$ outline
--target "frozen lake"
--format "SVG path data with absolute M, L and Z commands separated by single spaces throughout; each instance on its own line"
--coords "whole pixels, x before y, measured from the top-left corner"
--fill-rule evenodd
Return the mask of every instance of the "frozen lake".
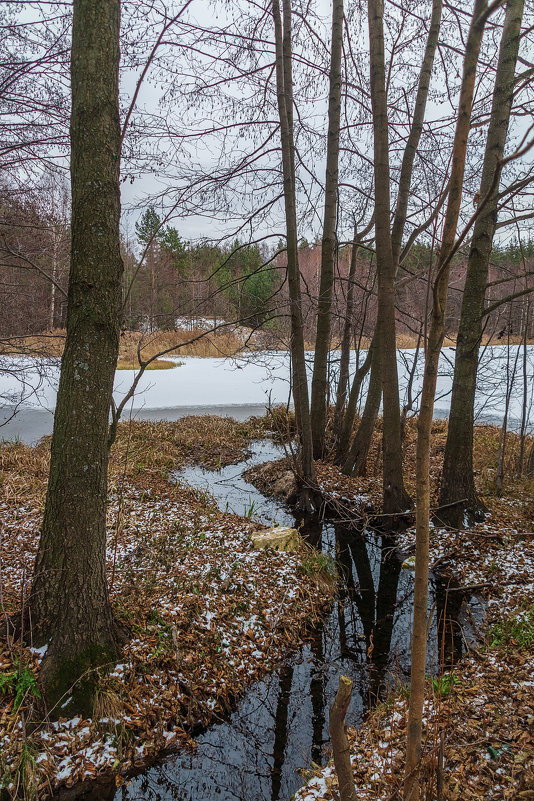
M 123 418 L 174 420 L 190 414 L 220 414 L 242 419 L 261 413 L 271 404 L 287 403 L 289 398 L 289 355 L 285 352 L 267 352 L 236 359 L 181 357 L 175 369 L 147 371 L 141 379 L 136 394 L 124 411 Z M 20 357 L 1 357 L 0 364 L 0 436 L 7 439 L 16 437 L 31 444 L 52 431 L 57 386 L 59 375 L 59 359 L 36 362 Z M 520 419 L 523 399 L 522 350 L 519 346 L 492 346 L 484 349 L 479 372 L 477 396 L 477 414 L 479 421 L 500 422 L 504 412 L 506 391 L 511 385 L 509 418 L 511 427 L 517 427 Z M 436 400 L 436 416 L 448 416 L 454 359 L 454 348 L 443 348 Z M 414 350 L 398 350 L 398 359 L 401 399 L 403 404 L 410 370 L 415 354 Z M 122 370 L 116 373 L 114 393 L 116 402 L 120 402 L 133 381 L 135 372 Z M 528 404 L 530 410 L 533 400 L 534 346 L 527 348 Z M 422 382 L 423 357 L 419 355 L 413 392 L 415 409 Z M 332 352 L 332 376 L 335 377 L 337 352 Z M 313 353 L 308 353 L 310 369 Z M 514 364 L 517 372 L 512 381 Z

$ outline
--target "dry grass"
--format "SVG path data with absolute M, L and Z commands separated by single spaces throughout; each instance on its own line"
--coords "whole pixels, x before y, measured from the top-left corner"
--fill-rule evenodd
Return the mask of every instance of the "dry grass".
M 65 337 L 65 331 L 61 329 L 56 329 L 37 336 L 21 337 L 10 337 L 2 339 L 2 346 L 1 350 L 3 355 L 24 355 L 47 358 L 60 357 L 63 352 Z
M 242 327 L 239 332 L 227 330 L 218 331 L 211 333 L 196 329 L 189 331 L 156 331 L 147 335 L 136 331 L 125 331 L 121 334 L 118 369 L 137 369 L 139 365 L 137 349 L 141 343 L 141 358 L 145 361 L 159 354 L 177 356 L 216 357 L 234 356 L 244 350 L 261 349 L 251 331 Z M 59 329 L 37 336 L 3 339 L 1 352 L 6 355 L 26 355 L 45 358 L 62 357 L 66 331 Z M 397 333 L 397 347 L 401 349 L 416 349 L 419 336 L 410 332 Z M 516 335 L 505 340 L 485 335 L 482 344 L 504 345 L 522 345 L 522 338 Z M 456 332 L 445 338 L 444 346 L 456 346 Z M 276 340 L 276 349 L 288 349 L 287 339 L 282 337 Z M 369 349 L 371 337 L 363 337 L 361 341 L 361 349 Z M 170 369 L 171 362 L 167 362 L 165 367 L 160 366 L 163 360 L 156 366 L 147 369 Z M 305 342 L 305 350 L 313 351 L 315 346 L 314 342 Z M 333 349 L 340 349 L 340 342 L 335 340 L 331 343 Z M 263 347 L 273 347 L 271 337 Z M 534 344 L 533 339 L 528 341 L 529 346 Z
M 170 470 L 178 469 L 187 463 L 199 463 L 211 469 L 240 461 L 252 439 L 264 436 L 265 432 L 274 428 L 285 438 L 287 432 L 294 433 L 294 419 L 291 412 L 289 421 L 285 420 L 284 410 L 281 406 L 272 416 L 241 421 L 209 415 L 187 417 L 175 422 L 126 421 L 119 424 L 117 440 L 112 450 L 110 464 L 110 484 L 114 485 L 125 476 L 130 477 L 144 475 L 158 482 L 164 480 Z M 475 427 L 474 448 L 474 463 L 477 487 L 489 509 L 507 523 L 514 521 L 522 528 L 531 528 L 534 511 L 534 477 L 517 476 L 520 439 L 516 433 L 508 433 L 505 463 L 504 495 L 500 498 L 495 495 L 495 470 L 500 430 L 495 426 L 484 425 Z M 0 446 L 0 491 L 4 501 L 12 505 L 29 503 L 42 507 L 48 474 L 50 437 L 35 447 L 19 444 L 5 443 Z M 447 432 L 447 420 L 435 420 L 433 424 L 431 474 L 436 504 Z M 415 498 L 415 474 L 416 420 L 411 418 L 407 421 L 404 445 L 405 482 L 408 492 Z M 381 423 L 379 419 L 373 439 L 365 482 L 379 497 L 382 466 Z M 527 454 L 533 441 L 529 437 L 526 444 Z M 524 503 L 525 498 L 531 499 L 531 503 Z M 361 479 L 346 479 L 351 482 Z
M 110 475 L 112 479 L 125 472 L 129 477 L 143 473 L 159 474 L 163 478 L 169 470 L 178 469 L 187 463 L 201 464 L 213 469 L 242 460 L 251 439 L 263 437 L 269 424 L 264 417 L 241 422 L 232 419 L 208 415 L 184 417 L 176 422 L 127 421 L 120 424 L 117 439 L 112 451 L 110 466 Z
M 138 346 L 141 345 L 141 356 L 144 361 L 160 353 L 176 356 L 216 357 L 232 356 L 243 350 L 248 329 L 242 329 L 243 337 L 233 331 L 224 330 L 208 333 L 198 329 L 190 331 L 157 331 L 149 334 L 133 331 L 125 331 L 121 334 L 119 356 L 119 363 L 138 366 Z M 29 355 L 45 357 L 61 357 L 64 348 L 65 330 L 56 330 L 38 336 L 11 338 L 2 342 L 2 352 L 7 355 Z M 119 366 L 118 369 L 132 369 Z
M 168 360 L 158 359 L 149 363 L 145 369 L 152 370 L 173 369 L 181 364 L 178 362 L 170 361 Z M 139 364 L 137 360 L 128 360 L 119 358 L 116 369 L 119 370 L 139 370 Z
M 159 331 L 148 334 L 131 331 L 126 331 L 121 334 L 120 347 L 120 358 L 138 363 L 137 353 L 139 345 L 142 359 L 146 360 L 160 353 L 165 355 L 182 356 L 213 357 L 232 356 L 243 349 L 243 343 L 240 337 L 231 331 L 226 331 L 207 333 L 200 330 L 186 331 Z
M 243 458 L 251 439 L 263 437 L 271 422 L 265 418 L 257 418 L 241 422 L 228 418 L 204 415 L 187 417 L 175 422 L 126 421 L 119 424 L 117 439 L 112 449 L 109 470 L 111 487 L 124 478 L 143 476 L 157 482 L 165 479 L 170 470 L 178 469 L 187 463 L 198 463 L 212 469 L 237 462 Z M 48 477 L 50 437 L 45 437 L 36 448 L 20 443 L 4 442 L 0 444 L 0 498 L 10 506 L 29 504 L 42 510 Z
M 0 442 L 0 494 L 2 501 L 10 506 L 17 506 L 29 503 L 35 508 L 42 508 L 48 478 L 49 460 L 49 437 L 35 448 L 21 443 Z

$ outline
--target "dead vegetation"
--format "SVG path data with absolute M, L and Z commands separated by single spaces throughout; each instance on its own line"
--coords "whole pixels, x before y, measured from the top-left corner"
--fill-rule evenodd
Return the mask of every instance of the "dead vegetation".
M 308 624 L 320 615 L 332 592 L 318 571 L 309 570 L 310 559 L 306 551 L 292 555 L 254 553 L 249 542 L 250 521 L 220 513 L 206 495 L 168 482 L 169 472 L 191 462 L 214 468 L 241 460 L 251 440 L 264 436 L 267 429 L 293 430 L 281 409 L 274 416 L 242 422 L 216 417 L 185 418 L 174 423 L 122 422 L 111 459 L 108 522 L 108 574 L 115 611 L 133 635 L 120 666 L 102 680 L 92 721 L 61 722 L 53 733 L 41 722 L 31 736 L 21 723 L 40 708 L 35 691 L 41 656 L 16 644 L 0 646 L 0 672 L 13 679 L 0 699 L 0 765 L 10 793 L 31 791 L 47 796 L 51 787 L 116 772 L 119 785 L 124 772 L 164 751 L 188 744 L 190 727 L 224 715 L 244 688 L 299 642 Z M 497 627 L 507 620 L 523 621 L 530 604 L 534 559 L 531 547 L 533 478 L 509 479 L 502 499 L 495 496 L 492 468 L 498 445 L 498 428 L 486 426 L 475 429 L 475 460 L 478 483 L 493 517 L 471 532 L 433 532 L 431 559 L 443 561 L 444 554 L 463 584 L 475 585 L 490 595 L 488 640 L 453 670 L 449 693 L 429 682 L 425 772 L 429 789 L 441 775 L 443 801 L 486 797 L 510 801 L 532 801 L 531 678 L 533 668 L 530 646 L 519 643 L 518 623 Z M 47 480 L 49 438 L 35 448 L 13 443 L 0 446 L 0 480 L 2 519 L 2 603 L 4 611 L 15 612 L 28 589 Z M 390 801 L 401 788 L 406 698 L 402 688 L 375 711 L 361 730 L 350 734 L 361 801 Z M 325 494 L 340 504 L 359 498 L 367 505 L 380 503 L 380 431 L 376 432 L 366 479 L 345 478 L 329 461 L 319 465 L 318 477 Z M 432 471 L 437 485 L 446 431 L 446 421 L 434 422 Z M 299 791 L 299 799 L 334 799 L 337 791 L 333 774 L 323 773 L 318 792 Z M 415 444 L 415 422 L 408 421 L 405 444 L 406 473 L 410 476 Z M 518 438 L 511 434 L 506 460 L 510 476 L 517 462 Z M 403 548 L 412 548 L 412 530 L 403 535 Z M 437 763 L 442 741 L 444 764 Z M 23 687 L 17 709 L 17 687 Z M 472 779 L 466 795 L 465 776 Z
M 123 331 L 121 335 L 118 369 L 135 369 L 139 368 L 138 347 L 141 346 L 141 356 L 144 362 L 160 353 L 176 357 L 184 356 L 207 357 L 230 357 L 247 350 L 278 349 L 287 349 L 287 343 L 284 338 L 276 336 L 271 332 L 259 331 L 255 332 L 248 328 L 235 326 L 230 328 L 223 328 L 210 332 L 200 329 L 168 331 L 155 331 L 151 333 L 143 333 L 136 331 Z M 1 355 L 24 355 L 46 358 L 58 358 L 62 355 L 66 331 L 60 329 L 38 335 L 25 337 L 14 337 L 2 340 Z M 418 342 L 418 335 L 410 332 L 397 333 L 397 348 L 402 349 L 416 349 Z M 520 336 L 508 338 L 505 344 L 516 345 L 524 344 Z M 501 340 L 486 336 L 483 340 L 483 344 L 503 344 Z M 456 342 L 456 335 L 452 334 L 446 338 L 445 346 L 454 346 Z M 369 347 L 371 339 L 363 336 L 359 346 L 364 350 Z M 305 345 L 307 351 L 313 350 L 314 346 L 311 342 Z M 340 344 L 333 341 L 332 348 L 337 348 Z M 528 344 L 534 344 L 534 340 L 529 340 Z
M 146 361 L 160 354 L 171 356 L 220 357 L 233 356 L 245 350 L 257 349 L 261 337 L 248 328 L 235 326 L 230 328 L 221 328 L 212 332 L 197 328 L 191 330 L 161 331 L 146 333 L 135 331 L 122 331 L 120 339 L 119 364 L 134 365 L 133 370 L 139 367 L 138 348 L 142 360 Z M 2 341 L 2 355 L 24 355 L 52 358 L 62 356 L 66 331 L 59 329 L 39 335 L 26 337 L 14 337 Z M 121 369 L 132 369 L 128 366 Z
M 132 633 L 121 664 L 101 679 L 92 720 L 59 721 L 52 729 L 39 718 L 38 677 L 42 654 L 0 639 L 0 675 L 14 676 L 0 696 L 0 776 L 9 795 L 46 797 L 51 789 L 115 772 L 120 785 L 125 772 L 163 752 L 189 744 L 191 727 L 208 724 L 226 713 L 246 686 L 270 669 L 291 649 L 298 645 L 310 625 L 322 614 L 333 593 L 332 581 L 327 582 L 319 569 L 310 570 L 310 549 L 305 545 L 291 554 L 254 549 L 249 535 L 259 524 L 218 510 L 206 494 L 169 482 L 169 472 L 193 461 L 214 468 L 242 459 L 251 439 L 263 435 L 267 421 L 237 422 L 226 418 L 200 417 L 169 423 L 122 423 L 111 459 L 110 474 L 107 568 L 114 611 Z M 2 607 L 5 614 L 19 609 L 28 590 L 46 486 L 49 438 L 35 448 L 7 443 L 0 448 Z M 37 722 L 29 733 L 21 722 L 30 718 Z M 17 705 L 17 689 L 25 682 L 21 703 Z

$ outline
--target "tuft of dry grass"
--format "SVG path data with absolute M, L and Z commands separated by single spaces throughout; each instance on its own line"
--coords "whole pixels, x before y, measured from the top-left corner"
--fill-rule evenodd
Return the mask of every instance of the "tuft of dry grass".
M 35 508 L 42 508 L 48 479 L 49 459 L 49 438 L 34 448 L 22 443 L 0 442 L 0 495 L 3 501 L 11 506 L 30 504 Z
M 145 369 L 150 370 L 158 370 L 173 369 L 181 365 L 179 364 L 181 363 L 162 359 L 158 359 L 149 363 Z M 131 370 L 135 371 L 139 369 L 139 364 L 137 360 L 127 360 L 119 357 L 116 368 L 118 370 Z
M 126 331 L 121 334 L 120 345 L 120 358 L 138 364 L 137 352 L 139 346 L 142 360 L 146 360 L 160 353 L 177 356 L 218 357 L 235 355 L 243 349 L 243 340 L 236 332 L 223 330 L 212 333 L 207 333 L 199 329 L 189 331 L 180 330 L 174 331 L 158 331 L 148 334 L 132 331 Z
M 119 424 L 117 439 L 112 450 L 110 465 L 110 477 L 115 478 L 126 470 L 126 475 L 133 476 L 145 472 L 164 476 L 171 470 L 178 469 L 187 463 L 201 464 L 211 470 L 242 460 L 251 440 L 265 435 L 269 421 L 264 418 L 254 418 L 245 422 L 209 415 L 186 417 L 174 422 L 128 421 Z

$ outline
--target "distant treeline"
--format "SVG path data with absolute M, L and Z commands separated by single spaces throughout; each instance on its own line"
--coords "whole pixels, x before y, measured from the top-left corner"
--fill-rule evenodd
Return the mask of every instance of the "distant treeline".
M 284 335 L 288 329 L 288 297 L 285 279 L 284 241 L 271 248 L 234 241 L 231 245 L 197 244 L 184 241 L 177 228 L 165 223 L 152 207 L 144 211 L 135 227 L 135 240 L 122 243 L 124 266 L 124 328 L 132 330 L 173 329 L 185 319 L 211 319 L 216 323 L 235 320 L 251 328 L 264 327 Z M 16 204 L 11 200 L 0 205 L 0 253 L 2 264 L 0 291 L 2 337 L 35 335 L 65 326 L 70 250 L 69 220 L 31 199 Z M 433 254 L 429 246 L 415 242 L 399 273 L 397 283 L 398 332 L 417 336 L 426 317 L 429 272 L 432 268 Z M 491 305 L 533 284 L 534 242 L 523 243 L 513 243 L 493 248 L 486 305 Z M 376 319 L 376 276 L 374 255 L 371 249 L 360 247 L 357 258 L 354 324 L 354 338 L 372 336 Z M 321 243 L 310 244 L 301 239 L 299 251 L 306 339 L 313 340 L 317 317 L 321 256 Z M 534 317 L 528 310 L 529 294 L 499 305 L 486 319 L 486 335 L 502 339 L 523 335 L 527 326 L 527 338 L 534 338 Z M 337 253 L 333 337 L 342 334 L 352 245 L 342 245 Z M 448 334 L 456 335 L 466 270 L 466 255 L 458 254 L 452 265 L 448 309 Z

